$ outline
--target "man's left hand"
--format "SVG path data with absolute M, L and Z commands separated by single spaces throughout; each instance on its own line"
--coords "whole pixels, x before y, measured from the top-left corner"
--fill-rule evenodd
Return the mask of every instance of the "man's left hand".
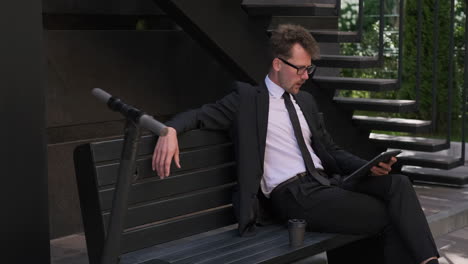
M 392 157 L 387 163 L 384 162 L 380 162 L 377 166 L 372 167 L 370 171 L 372 176 L 380 176 L 389 174 L 389 173 L 391 170 L 391 166 L 397 161 L 396 157 Z

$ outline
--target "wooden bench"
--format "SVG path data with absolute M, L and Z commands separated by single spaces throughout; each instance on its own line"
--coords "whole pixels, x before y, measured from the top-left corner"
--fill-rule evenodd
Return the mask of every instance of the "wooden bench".
M 181 169 L 172 168 L 170 177 L 161 181 L 151 169 L 151 157 L 156 140 L 155 136 L 145 136 L 141 138 L 137 165 L 137 176 L 131 187 L 125 227 L 122 237 L 120 263 L 287 263 L 329 250 L 358 239 L 360 237 L 343 235 L 307 232 L 303 246 L 296 248 L 290 248 L 287 228 L 282 225 L 272 225 L 259 228 L 258 235 L 251 237 L 240 237 L 237 232 L 235 219 L 231 202 L 231 192 L 235 185 L 235 164 L 232 144 L 226 134 L 210 131 L 194 130 L 179 136 Z M 74 155 L 77 180 L 86 240 L 90 264 L 99 263 L 103 248 L 110 211 L 123 140 L 118 139 L 82 145 L 76 148 Z

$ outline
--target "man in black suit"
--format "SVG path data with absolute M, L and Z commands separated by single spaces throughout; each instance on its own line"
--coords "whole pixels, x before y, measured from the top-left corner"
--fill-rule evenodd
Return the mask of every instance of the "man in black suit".
M 383 257 L 386 263 L 437 263 L 438 253 L 426 220 L 410 181 L 405 176 L 389 173 L 396 158 L 392 158 L 388 163 L 381 163 L 371 169 L 370 176 L 355 184 L 343 184 L 341 175 L 348 175 L 367 162 L 343 150 L 334 143 L 324 126 L 323 121 L 312 96 L 299 89 L 315 69 L 311 62 L 318 57 L 318 45 L 310 34 L 302 27 L 293 25 L 282 25 L 271 36 L 271 45 L 273 57 L 270 70 L 263 83 L 256 87 L 240 82 L 234 91 L 215 103 L 204 105 L 200 108 L 179 114 L 166 123 L 170 128 L 168 135 L 158 139 L 153 156 L 153 168 L 161 178 L 167 177 L 172 160 L 180 168 L 177 134 L 195 128 L 222 130 L 230 130 L 233 137 L 237 166 L 238 191 L 233 202 L 238 219 L 240 235 L 255 235 L 255 227 L 260 217 L 258 196 L 264 196 L 271 204 L 275 217 L 282 220 L 297 218 L 306 219 L 309 229 L 313 231 L 353 234 L 379 234 L 383 239 Z

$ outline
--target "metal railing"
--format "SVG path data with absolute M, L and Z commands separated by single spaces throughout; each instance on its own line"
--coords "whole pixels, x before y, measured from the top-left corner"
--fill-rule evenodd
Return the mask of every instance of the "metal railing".
M 462 93 L 462 131 L 461 136 L 462 140 L 461 155 L 461 161 L 464 162 L 465 160 L 465 141 L 466 119 L 467 105 L 468 75 L 468 50 L 467 46 L 468 36 L 468 3 L 466 4 L 465 5 L 465 39 L 464 44 L 465 42 L 464 67 L 464 85 Z
M 448 58 L 448 90 L 446 143 L 450 146 L 452 130 L 452 117 L 453 113 L 452 108 L 454 100 L 454 69 L 455 47 L 454 41 L 455 15 L 455 0 L 451 0 L 450 5 L 450 20 Z M 432 73 L 432 130 L 435 131 L 437 127 L 437 123 L 438 111 L 437 106 L 438 84 L 439 70 L 438 72 L 439 63 L 438 59 L 439 51 L 439 26 L 440 4 L 439 0 L 435 0 L 434 5 L 433 24 L 434 22 L 433 33 L 434 43 L 433 50 Z M 418 107 L 421 99 L 421 78 L 422 64 L 421 60 L 422 52 L 422 12 L 423 8 L 422 4 L 422 0 L 417 0 L 417 27 L 416 31 L 417 35 L 416 46 L 416 72 L 415 97 Z M 462 92 L 462 109 L 461 140 L 462 148 L 459 162 L 461 166 L 465 159 L 465 144 L 467 104 L 468 74 L 468 67 L 464 67 L 464 84 Z M 401 82 L 403 61 L 403 23 L 404 11 L 403 13 L 404 0 L 400 0 L 400 17 L 399 24 L 399 57 L 398 76 L 399 82 Z M 465 44 L 468 40 L 468 19 L 465 22 Z M 468 66 L 468 52 L 465 48 L 465 59 L 464 64 Z M 467 9 L 464 14 L 468 13 Z

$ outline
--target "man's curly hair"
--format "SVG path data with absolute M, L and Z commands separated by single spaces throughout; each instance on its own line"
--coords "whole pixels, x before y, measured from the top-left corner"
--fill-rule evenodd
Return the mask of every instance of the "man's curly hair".
M 282 24 L 284 25 L 279 25 L 277 29 L 273 31 L 270 39 L 271 49 L 272 54 L 273 58 L 280 57 L 288 60 L 291 56 L 291 49 L 293 45 L 297 43 L 301 45 L 307 52 L 312 58 L 312 60 L 320 59 L 320 52 L 319 47 L 316 41 L 310 33 L 304 28 L 302 26 L 290 24 Z

